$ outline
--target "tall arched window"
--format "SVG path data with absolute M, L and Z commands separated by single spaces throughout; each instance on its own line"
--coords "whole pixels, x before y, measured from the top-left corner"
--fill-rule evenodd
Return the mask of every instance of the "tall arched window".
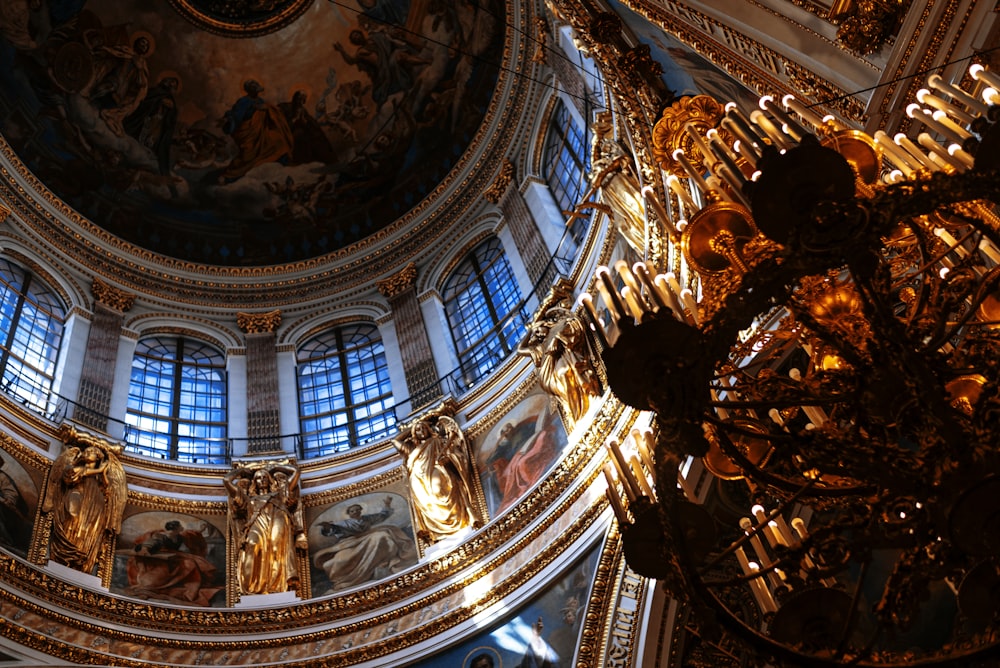
M 559 99 L 549 122 L 544 144 L 543 161 L 544 176 L 561 211 L 570 212 L 578 204 L 586 189 L 585 177 L 589 169 L 589 158 L 584 131 L 577 123 L 563 102 Z M 579 244 L 586 232 L 587 222 L 584 218 L 575 218 L 569 228 L 575 243 Z
M 376 326 L 368 324 L 356 324 L 328 330 L 311 339 L 300 348 L 297 355 L 300 423 L 303 457 L 321 456 L 386 437 L 395 427 L 394 403 L 383 344 Z
M 449 276 L 444 286 L 443 295 L 446 315 L 460 363 L 462 378 L 466 387 L 471 386 L 495 368 L 514 350 L 525 331 L 528 318 L 516 280 L 499 241 L 494 237 L 474 248 Z
M 225 463 L 227 459 L 227 385 L 224 354 L 207 343 L 185 337 L 155 336 L 140 340 L 133 358 L 126 419 L 129 428 L 126 437 L 127 448 L 140 454 L 188 462 L 209 463 Z
M 5 259 L 0 259 L 0 369 L 2 373 L 2 389 L 9 395 L 42 414 L 48 414 L 56 407 L 51 393 L 65 319 L 65 308 L 53 292 L 33 275 Z

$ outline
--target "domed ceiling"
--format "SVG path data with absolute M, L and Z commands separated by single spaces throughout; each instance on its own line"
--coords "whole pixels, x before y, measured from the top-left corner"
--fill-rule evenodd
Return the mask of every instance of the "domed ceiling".
M 472 141 L 495 89 L 503 43 L 504 11 L 502 0 L 154 0 L 0 0 L 0 131 L 28 168 L 60 198 L 109 232 L 143 248 L 175 258 L 216 265 L 258 265 L 291 262 L 335 252 L 374 233 L 406 213 L 440 184 Z

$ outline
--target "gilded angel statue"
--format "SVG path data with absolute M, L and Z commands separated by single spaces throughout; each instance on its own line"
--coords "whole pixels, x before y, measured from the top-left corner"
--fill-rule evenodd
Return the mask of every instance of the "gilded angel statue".
M 108 560 L 114 547 L 115 538 L 121 531 L 122 516 L 127 497 L 126 475 L 119 458 L 123 446 L 105 441 L 70 427 L 64 427 L 60 433 L 66 446 L 53 463 L 49 473 L 42 508 L 43 512 L 51 514 L 52 524 L 49 551 L 50 560 L 91 575 L 98 562 Z
M 299 469 L 289 464 L 280 463 L 258 468 L 236 467 L 223 478 L 229 495 L 230 538 L 237 548 L 237 580 L 241 594 L 264 594 L 298 590 L 300 579 L 297 550 L 305 550 L 307 546 L 296 512 L 299 505 Z
M 609 207 L 609 213 L 613 223 L 621 236 L 640 257 L 644 256 L 646 247 L 646 234 L 640 184 L 635 171 L 633 160 L 614 139 L 614 126 L 610 112 L 597 113 L 592 127 L 593 131 L 590 180 L 593 187 L 600 189 L 602 202 Z
M 548 298 L 530 325 L 528 333 L 518 350 L 520 354 L 531 358 L 536 368 L 540 387 L 558 400 L 565 415 L 571 424 L 575 424 L 588 410 L 591 398 L 601 395 L 600 382 L 592 360 L 594 356 L 590 349 L 583 320 L 571 310 L 565 300 L 554 302 Z
M 475 478 L 468 446 L 460 427 L 453 418 L 446 416 L 424 416 L 402 432 L 392 442 L 405 459 L 412 502 L 415 510 L 418 537 L 427 543 L 433 543 L 468 528 L 480 528 L 483 524 L 483 517 L 475 498 Z

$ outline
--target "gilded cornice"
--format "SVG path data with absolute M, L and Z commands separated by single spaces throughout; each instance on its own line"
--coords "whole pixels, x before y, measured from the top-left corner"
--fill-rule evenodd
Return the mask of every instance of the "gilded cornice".
M 47 470 L 52 461 L 36 451 L 29 448 L 24 445 L 21 440 L 4 432 L 0 432 L 0 448 L 15 458 L 23 464 L 28 464 L 38 470 Z M 6 428 L 13 425 L 6 424 Z
M 501 578 L 474 601 L 468 601 L 468 586 L 478 578 L 504 564 L 512 555 L 506 553 L 489 560 L 478 576 L 458 579 L 446 586 L 438 595 L 404 603 L 390 611 L 365 620 L 309 632 L 250 640 L 209 641 L 146 635 L 83 621 L 74 614 L 91 614 L 116 601 L 105 595 L 64 583 L 59 589 L 70 615 L 57 612 L 35 602 L 20 599 L 5 588 L 0 589 L 0 599 L 15 607 L 16 622 L 5 623 L 4 636 L 65 660 L 106 665 L 111 658 L 119 666 L 150 666 L 150 662 L 138 658 L 144 653 L 156 657 L 159 665 L 186 665 L 231 660 L 233 653 L 254 654 L 253 662 L 305 666 L 326 666 L 334 659 L 348 665 L 376 659 L 402 647 L 429 641 L 439 634 L 502 601 L 559 558 L 564 551 L 585 534 L 606 508 L 601 496 L 575 514 L 570 525 L 556 530 L 540 551 L 514 571 Z M 240 628 L 261 632 L 261 624 L 276 624 L 292 632 L 304 623 L 316 624 L 307 604 L 260 610 L 220 610 L 211 616 L 213 621 L 226 616 Z M 194 615 L 191 609 L 145 607 L 156 614 L 148 623 L 153 630 L 167 629 Z M 0 553 L 0 566 L 6 566 L 5 572 L 25 578 L 22 583 L 30 586 L 53 578 Z M 443 613 L 424 624 L 421 615 L 438 601 L 449 597 L 456 605 L 443 606 Z M 378 593 L 368 590 L 349 597 L 363 605 L 379 599 Z M 398 634 L 398 623 L 409 616 L 418 621 L 413 629 Z M 138 620 L 128 620 L 134 628 Z M 392 642 L 380 642 L 391 636 Z
M 920 18 L 905 47 L 896 69 L 882 93 L 878 111 L 883 119 L 889 112 L 889 105 L 897 100 L 916 100 L 916 91 L 926 86 L 926 75 L 906 77 L 910 73 L 925 73 L 933 69 L 936 64 L 949 61 L 957 43 L 957 37 L 962 35 L 972 10 L 967 10 L 956 26 L 956 15 L 962 3 L 944 0 L 944 13 L 931 19 L 931 13 L 941 6 L 941 2 L 930 0 L 924 5 Z M 946 50 L 941 51 L 947 33 L 955 36 Z M 929 42 L 924 35 L 929 23 L 932 31 Z M 919 51 L 920 60 L 914 64 L 910 60 Z M 907 87 L 903 93 L 895 93 L 900 84 Z M 906 119 L 903 124 L 910 125 L 910 120 Z
M 56 439 L 56 433 L 50 421 L 19 402 L 14 400 L 5 392 L 0 391 L 0 415 L 16 415 L 19 421 L 3 419 L 4 428 L 16 432 L 16 437 L 22 438 L 27 442 L 31 443 L 43 451 L 48 450 L 49 442 L 40 438 L 37 434 L 48 434 L 52 439 Z M 27 428 L 34 429 L 37 433 L 28 432 Z
M 735 30 L 729 25 L 676 0 L 665 0 L 656 6 L 642 0 L 622 0 L 624 4 L 674 36 L 725 71 L 752 91 L 782 95 L 800 93 L 787 80 L 793 64 L 800 71 L 806 70 L 781 54 Z M 838 111 L 841 116 L 861 122 L 865 106 L 839 87 L 830 86 L 835 96 L 818 102 Z M 719 40 L 715 35 L 730 36 L 730 41 L 752 51 L 752 58 L 734 49 L 733 45 Z M 824 78 L 812 73 L 819 81 Z
M 233 632 L 252 627 L 257 632 L 291 630 L 307 619 L 312 624 L 330 623 L 344 617 L 368 613 L 426 592 L 413 606 L 418 609 L 458 590 L 502 565 L 550 530 L 580 499 L 597 475 L 597 469 L 589 464 L 613 428 L 622 420 L 623 406 L 613 398 L 603 403 L 589 429 L 552 472 L 510 511 L 486 527 L 457 548 L 401 574 L 397 579 L 383 581 L 363 590 L 307 602 L 281 609 L 241 610 L 212 609 L 168 610 L 140 602 L 84 590 L 0 553 L 0 565 L 8 564 L 0 579 L 50 605 L 83 614 L 113 624 L 128 623 L 133 629 L 172 630 L 198 635 Z M 359 493 L 371 492 L 399 479 L 399 470 L 383 473 L 378 479 L 360 484 Z M 202 502 L 189 510 L 221 515 L 224 502 Z M 154 507 L 156 499 L 152 495 L 135 494 L 134 498 L 143 507 Z M 592 506 L 582 515 L 595 516 L 604 508 L 603 497 L 599 497 L 599 507 Z M 380 621 L 380 615 L 353 625 L 364 629 Z M 313 634 L 328 638 L 346 627 Z M 455 582 L 455 576 L 473 566 L 474 572 Z M 84 628 L 91 626 L 88 622 L 70 623 L 68 618 L 61 623 Z M 540 564 L 525 575 L 524 581 L 541 569 Z M 530 558 L 530 563 L 545 559 Z M 480 558 L 490 553 L 488 561 Z
M 237 326 L 246 334 L 251 334 L 274 333 L 280 324 L 282 319 L 280 310 L 276 309 L 265 313 L 253 313 L 241 312 L 237 313 Z
M 305 507 L 316 507 L 327 506 L 351 498 L 378 491 L 387 486 L 405 479 L 405 469 L 401 465 L 395 468 L 367 478 L 320 492 L 305 494 L 302 496 Z M 303 484 L 304 491 L 307 487 Z
M 752 0 L 747 0 L 750 4 L 780 20 L 793 26 L 797 30 L 807 33 L 811 39 L 825 42 L 845 51 L 851 52 L 842 42 L 836 39 L 831 40 L 823 34 L 803 23 L 795 21 L 789 16 L 765 4 Z M 825 21 L 829 23 L 829 11 L 825 12 L 817 11 L 819 7 L 804 7 L 800 0 L 790 0 L 796 5 L 808 9 Z M 864 58 L 852 53 L 858 62 L 862 63 L 874 72 L 881 73 L 881 69 L 874 63 Z
M 227 512 L 227 503 L 223 501 L 210 501 L 173 497 L 165 497 L 137 491 L 130 487 L 128 495 L 128 506 L 130 510 L 136 507 L 147 510 L 161 510 L 165 507 L 169 507 L 171 511 L 187 514 L 198 515 L 216 515 L 225 516 Z
M 92 293 L 96 301 L 101 304 L 112 309 L 123 313 L 131 309 L 135 299 L 136 295 L 132 293 L 116 288 L 106 283 L 98 278 L 94 278 L 92 285 Z
M 586 616 L 593 633 L 583 633 L 577 655 L 577 668 L 590 668 L 594 666 L 607 665 L 599 658 L 603 653 L 603 648 L 606 643 L 606 636 L 599 631 L 609 628 L 609 617 L 608 612 L 613 594 L 617 589 L 617 581 L 620 577 L 622 557 L 621 537 L 616 522 L 611 522 L 594 575 L 594 583 L 587 607 Z
M 377 281 L 376 286 L 380 294 L 390 300 L 406 290 L 414 287 L 417 275 L 417 271 L 415 263 L 409 262 L 406 266 L 388 278 Z
M 127 243 L 84 218 L 53 195 L 21 162 L 7 142 L 0 136 L 0 153 L 16 173 L 0 165 L 0 175 L 13 196 L 11 206 L 43 240 L 97 275 L 152 296 L 159 295 L 175 304 L 229 304 L 236 308 L 264 303 L 277 307 L 339 293 L 352 286 L 372 281 L 424 252 L 461 219 L 489 185 L 490 175 L 496 173 L 509 145 L 519 138 L 517 122 L 501 122 L 505 118 L 517 119 L 525 111 L 524 100 L 533 82 L 515 74 L 530 56 L 526 49 L 514 50 L 514 3 L 508 3 L 503 62 L 509 65 L 501 68 L 496 90 L 479 130 L 444 181 L 405 215 L 381 231 L 346 248 L 327 255 L 295 263 L 262 267 L 228 267 L 198 264 L 162 256 Z M 531 15 L 523 6 L 517 13 Z

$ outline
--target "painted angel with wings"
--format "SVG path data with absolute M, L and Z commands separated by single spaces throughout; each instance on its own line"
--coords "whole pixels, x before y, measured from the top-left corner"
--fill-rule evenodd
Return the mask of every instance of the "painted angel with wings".
M 50 560 L 91 575 L 104 551 L 113 549 L 115 536 L 120 533 L 122 516 L 127 496 L 126 474 L 118 456 L 123 447 L 65 426 L 60 433 L 66 446 L 53 463 L 48 476 L 42 511 L 51 515 L 52 525 L 49 556 Z

